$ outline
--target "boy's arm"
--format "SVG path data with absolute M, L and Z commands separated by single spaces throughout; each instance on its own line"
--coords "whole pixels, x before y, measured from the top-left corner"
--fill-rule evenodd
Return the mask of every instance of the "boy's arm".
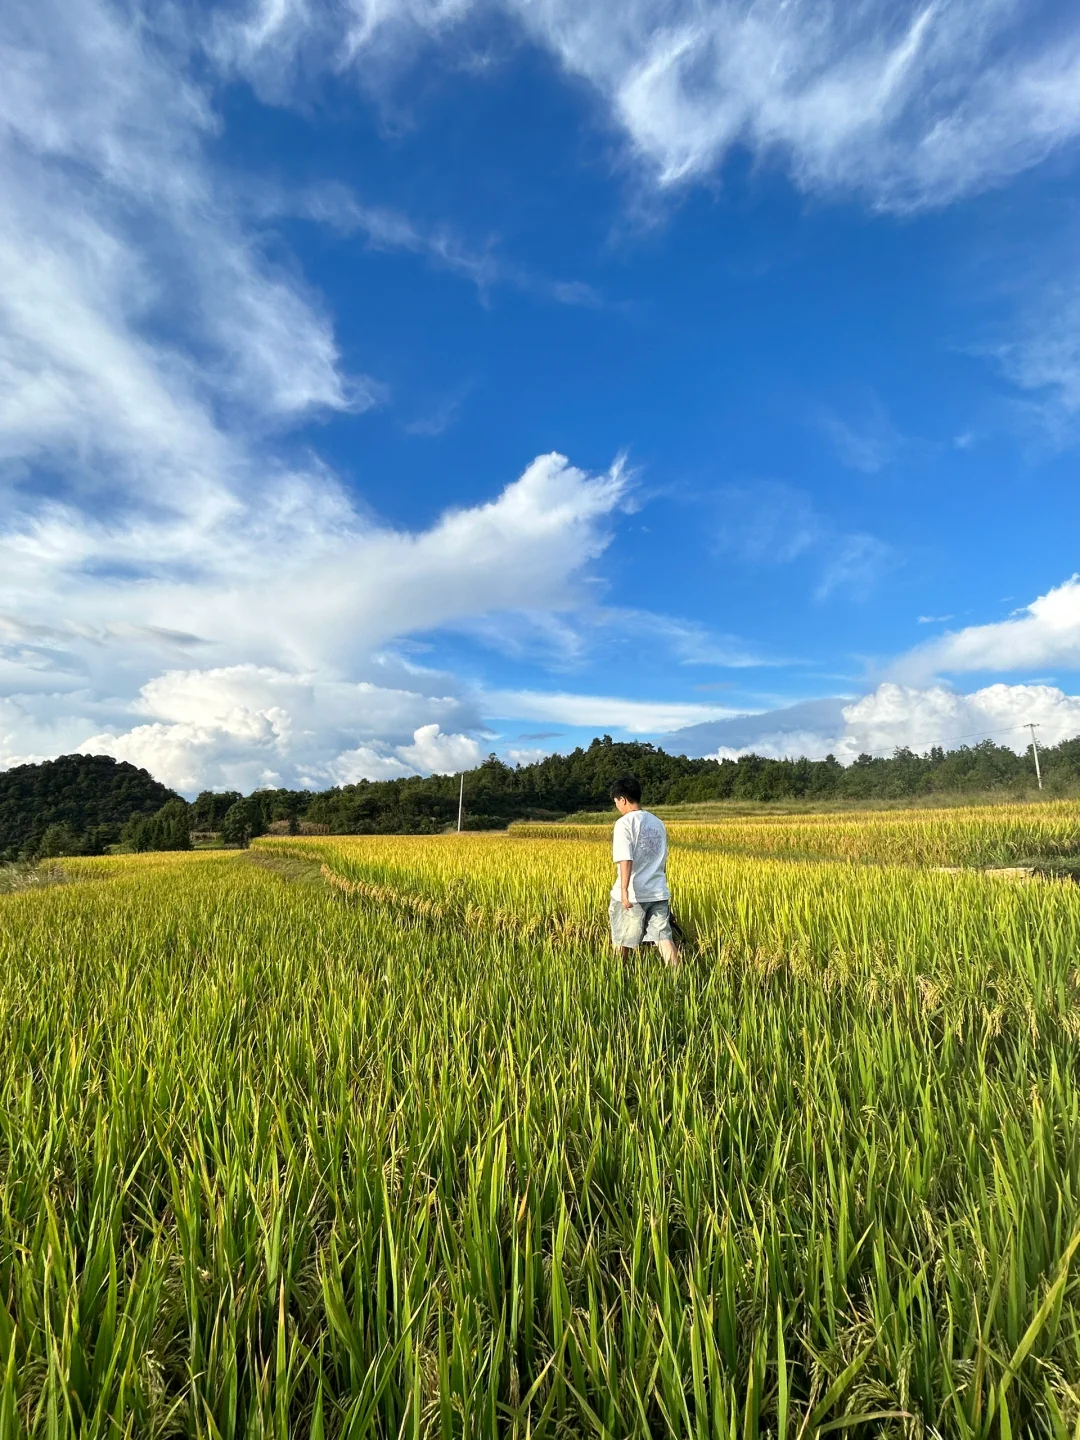
M 629 897 L 629 887 L 632 865 L 633 845 L 621 818 L 615 825 L 613 832 L 613 849 L 612 856 L 619 879 L 622 906 L 625 911 L 631 908 Z
M 628 892 L 632 866 L 632 861 L 627 859 L 617 862 L 621 893 L 621 902 L 623 910 L 628 910 L 632 908 Z

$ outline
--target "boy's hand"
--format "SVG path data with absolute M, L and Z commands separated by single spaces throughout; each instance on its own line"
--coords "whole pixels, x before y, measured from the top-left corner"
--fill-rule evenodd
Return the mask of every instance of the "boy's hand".
M 624 911 L 628 911 L 633 907 L 626 891 L 623 891 L 621 898 L 621 904 Z

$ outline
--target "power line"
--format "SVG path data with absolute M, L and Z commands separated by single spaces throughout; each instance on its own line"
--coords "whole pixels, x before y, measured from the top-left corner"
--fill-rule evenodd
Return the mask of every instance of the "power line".
M 987 739 L 1021 730 L 1031 730 L 1031 743 L 1039 789 L 1043 789 L 1037 743 L 1034 730 L 1042 727 L 1040 722 L 1024 722 L 1015 726 L 1002 728 L 986 732 L 972 732 L 959 736 L 952 736 L 947 739 L 939 741 L 936 748 L 953 745 L 960 741 L 971 739 L 978 740 Z
M 1012 727 L 1006 727 L 987 732 L 973 732 L 963 735 L 950 737 L 947 743 L 951 744 L 966 739 L 979 739 L 992 738 L 997 735 L 1012 733 L 1030 728 L 1032 722 L 1026 722 Z

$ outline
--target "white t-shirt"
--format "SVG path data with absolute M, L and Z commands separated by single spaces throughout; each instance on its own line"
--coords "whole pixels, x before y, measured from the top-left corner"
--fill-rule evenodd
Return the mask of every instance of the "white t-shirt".
M 635 904 L 670 899 L 665 872 L 667 853 L 666 831 L 664 825 L 655 815 L 643 810 L 636 810 L 620 816 L 614 825 L 613 842 L 613 859 L 615 863 L 625 860 L 632 861 L 628 898 Z M 621 899 L 621 884 L 617 873 L 611 894 L 613 899 Z

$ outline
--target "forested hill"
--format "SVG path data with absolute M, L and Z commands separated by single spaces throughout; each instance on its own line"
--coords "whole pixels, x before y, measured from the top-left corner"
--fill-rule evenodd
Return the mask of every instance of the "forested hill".
M 0 773 L 0 860 L 58 854 L 97 853 L 118 840 L 131 849 L 186 848 L 192 832 L 216 832 L 229 843 L 243 843 L 274 825 L 296 829 L 313 825 L 333 833 L 434 833 L 457 822 L 458 776 L 419 777 L 348 785 L 324 791 L 260 790 L 245 798 L 238 793 L 204 793 L 190 806 L 144 771 L 106 757 L 70 756 Z M 465 825 L 471 829 L 501 828 L 516 819 L 554 819 L 582 809 L 608 809 L 610 784 L 622 774 L 634 774 L 642 781 L 646 805 L 715 800 L 895 800 L 933 794 L 998 791 L 1003 795 L 1035 787 L 1033 757 L 988 742 L 951 751 L 935 749 L 921 756 L 904 749 L 885 759 L 864 755 L 846 767 L 831 756 L 821 761 L 767 759 L 754 755 L 720 762 L 669 754 L 651 745 L 616 743 L 606 735 L 583 748 L 514 769 L 493 756 L 464 777 Z M 1041 751 L 1044 781 L 1050 793 L 1080 791 L 1080 738 Z
M 24 765 L 0 772 L 0 861 L 13 860 L 21 854 L 41 853 L 47 831 L 53 853 L 100 853 L 107 845 L 120 841 L 122 828 L 133 815 L 157 812 L 167 801 L 178 798 L 174 792 L 153 778 L 147 771 L 106 756 L 68 755 L 45 763 Z

